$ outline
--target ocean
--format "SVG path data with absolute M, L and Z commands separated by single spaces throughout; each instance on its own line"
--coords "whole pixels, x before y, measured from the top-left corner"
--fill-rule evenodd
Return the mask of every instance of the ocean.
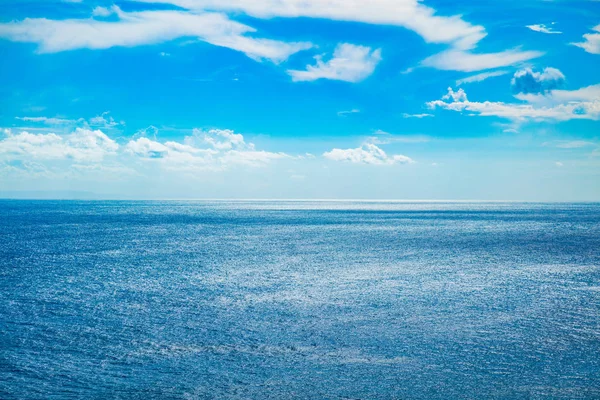
M 31 201 L 0 200 L 0 399 L 569 399 L 600 398 L 600 204 L 467 203 L 457 202 L 211 201 Z

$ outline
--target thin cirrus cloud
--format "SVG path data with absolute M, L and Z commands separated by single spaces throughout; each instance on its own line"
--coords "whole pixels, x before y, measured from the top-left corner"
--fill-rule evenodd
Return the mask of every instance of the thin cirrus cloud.
M 547 26 L 544 24 L 533 24 L 531 25 L 527 25 L 526 27 L 531 30 L 537 32 L 548 34 L 562 34 L 562 32 L 558 31 L 552 29 L 552 27 Z
M 469 76 L 465 78 L 460 79 L 456 81 L 456 85 L 459 86 L 466 84 L 481 82 L 490 78 L 497 77 L 505 75 L 509 73 L 509 71 L 505 70 L 486 72 L 474 75 Z
M 357 164 L 382 165 L 407 164 L 414 163 L 414 161 L 409 157 L 402 155 L 388 155 L 383 150 L 373 143 L 364 143 L 363 145 L 357 148 L 349 149 L 340 149 L 336 148 L 323 154 L 324 157 L 330 160 L 342 162 L 347 162 Z
M 48 117 L 44 116 L 30 117 L 15 117 L 18 120 L 35 124 L 42 124 L 54 127 L 61 126 L 78 126 L 81 128 L 85 128 L 89 129 L 90 127 L 108 129 L 112 129 L 125 123 L 121 122 L 117 122 L 110 114 L 110 112 L 106 111 L 101 114 L 86 120 L 85 118 L 73 119 L 69 119 L 57 117 Z
M 422 65 L 442 70 L 450 70 L 466 72 L 471 72 L 491 69 L 510 66 L 521 63 L 536 58 L 541 57 L 545 53 L 537 51 L 522 51 L 517 49 L 513 49 L 500 52 L 477 54 L 462 50 L 452 49 L 434 55 L 423 60 Z
M 349 82 L 358 82 L 363 80 L 373 73 L 377 65 L 381 60 L 381 49 L 373 50 L 369 47 L 353 45 L 353 44 L 344 43 L 337 46 L 331 59 L 327 61 L 323 61 L 322 56 L 316 56 L 316 65 L 308 65 L 305 70 L 287 70 L 288 73 L 294 82 L 307 81 L 312 81 L 320 79 L 338 80 Z
M 596 146 L 597 144 L 593 142 L 581 140 L 570 140 L 572 141 L 564 140 L 559 140 L 561 141 L 547 142 L 543 143 L 542 146 L 550 147 L 554 147 L 562 149 L 579 149 L 592 146 Z
M 425 59 L 421 65 L 444 70 L 453 70 L 469 72 L 503 67 L 520 63 L 541 56 L 543 52 L 514 49 L 493 53 L 473 53 L 472 51 L 487 34 L 484 27 L 466 22 L 459 16 L 441 16 L 436 14 L 436 10 L 416 0 L 373 0 L 366 5 L 363 0 L 267 0 L 263 1 L 247 0 L 161 0 L 191 10 L 237 12 L 241 12 L 256 18 L 268 19 L 277 17 L 292 18 L 304 17 L 357 22 L 372 24 L 398 26 L 414 31 L 428 43 L 445 44 L 449 45 L 451 49 Z M 136 0 L 147 3 L 155 3 L 159 0 Z
M 255 28 L 230 20 L 227 16 L 217 13 L 194 13 L 182 11 L 154 11 L 124 12 L 114 5 L 111 10 L 118 17 L 118 21 L 108 21 L 93 19 L 78 19 L 56 20 L 41 18 L 30 18 L 20 21 L 0 24 L 0 37 L 19 42 L 37 43 L 39 53 L 50 53 L 84 48 L 95 49 L 105 49 L 117 46 L 128 47 L 160 43 L 178 38 L 192 36 L 211 44 L 239 51 L 256 60 L 267 59 L 277 63 L 286 60 L 291 54 L 310 48 L 313 44 L 302 42 L 290 43 L 268 39 L 252 38 L 244 35 L 255 32 Z
M 573 43 L 571 44 L 583 49 L 587 52 L 593 54 L 600 54 L 600 24 L 591 29 L 597 33 L 588 33 L 583 35 L 584 41 L 582 42 Z
M 404 113 L 403 112 L 402 117 L 406 119 L 411 118 L 424 119 L 422 118 L 434 117 L 434 115 L 432 114 L 426 113 L 414 114 Z

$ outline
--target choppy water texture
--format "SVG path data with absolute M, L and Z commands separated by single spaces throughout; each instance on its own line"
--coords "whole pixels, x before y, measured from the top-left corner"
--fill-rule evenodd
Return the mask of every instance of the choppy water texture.
M 600 398 L 600 204 L 361 203 L 357 202 L 58 202 L 0 201 L 0 399 L 90 398 L 160 399 L 301 399 Z

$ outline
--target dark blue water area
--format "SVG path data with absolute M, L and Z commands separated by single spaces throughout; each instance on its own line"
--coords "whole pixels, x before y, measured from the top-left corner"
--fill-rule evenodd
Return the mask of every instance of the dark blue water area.
M 0 201 L 0 399 L 484 399 L 600 398 L 600 204 L 439 203 L 228 201 L 183 202 L 51 201 L 4 201 Z

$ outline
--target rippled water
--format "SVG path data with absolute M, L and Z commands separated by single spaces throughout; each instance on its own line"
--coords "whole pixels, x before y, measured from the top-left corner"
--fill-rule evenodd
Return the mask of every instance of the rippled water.
M 0 399 L 94 398 L 171 399 L 219 398 L 262 399 L 343 399 L 400 398 L 404 399 L 495 398 L 600 398 L 600 204 L 288 202 L 58 202 L 0 201 Z

